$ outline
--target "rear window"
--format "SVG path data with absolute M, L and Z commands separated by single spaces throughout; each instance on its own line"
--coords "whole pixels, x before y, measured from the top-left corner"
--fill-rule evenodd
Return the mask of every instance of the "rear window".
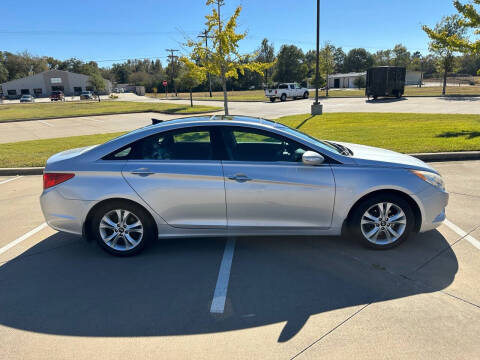
M 281 84 L 277 87 L 280 89 L 288 89 L 288 85 L 286 84 Z

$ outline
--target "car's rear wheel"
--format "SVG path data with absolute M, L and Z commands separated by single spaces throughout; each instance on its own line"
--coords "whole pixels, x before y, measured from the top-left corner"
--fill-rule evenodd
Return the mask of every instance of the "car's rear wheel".
M 142 207 L 126 201 L 112 201 L 96 209 L 91 224 L 91 232 L 95 237 L 100 247 L 111 254 L 119 256 L 127 256 L 135 254 L 141 251 L 155 236 L 155 226 L 152 218 Z
M 377 249 L 387 249 L 397 246 L 407 239 L 414 227 L 414 215 L 408 201 L 397 195 L 393 194 L 383 194 L 370 197 L 358 204 L 353 211 L 350 224 L 350 228 L 354 235 L 366 246 Z
M 284 102 L 285 102 L 287 97 L 286 98 L 286 94 L 282 94 L 280 98 L 281 101 Z

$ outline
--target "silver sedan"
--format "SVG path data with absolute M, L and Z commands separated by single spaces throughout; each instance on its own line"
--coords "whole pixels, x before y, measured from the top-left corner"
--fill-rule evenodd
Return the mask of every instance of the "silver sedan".
M 154 239 L 176 237 L 287 235 L 338 235 L 348 233 L 370 247 L 384 249 L 398 245 L 414 232 L 422 232 L 437 228 L 444 219 L 448 196 L 441 176 L 430 166 L 415 158 L 388 150 L 353 144 L 319 140 L 278 123 L 256 118 L 215 116 L 184 118 L 155 124 L 139 129 L 100 145 L 61 152 L 48 159 L 44 173 L 44 190 L 41 196 L 41 206 L 48 225 L 57 230 L 83 235 L 86 239 L 95 239 L 103 249 L 115 255 L 130 255 L 138 252 Z

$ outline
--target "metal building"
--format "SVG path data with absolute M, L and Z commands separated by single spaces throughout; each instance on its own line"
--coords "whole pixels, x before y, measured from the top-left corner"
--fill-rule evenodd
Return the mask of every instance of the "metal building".
M 25 94 L 29 94 L 38 97 L 49 97 L 52 91 L 61 91 L 67 96 L 79 95 L 83 91 L 92 91 L 94 90 L 89 83 L 89 76 L 60 70 L 50 70 L 44 72 L 0 84 L 3 95 L 8 98 L 18 98 Z M 111 91 L 111 81 L 105 80 L 105 93 L 109 94 Z

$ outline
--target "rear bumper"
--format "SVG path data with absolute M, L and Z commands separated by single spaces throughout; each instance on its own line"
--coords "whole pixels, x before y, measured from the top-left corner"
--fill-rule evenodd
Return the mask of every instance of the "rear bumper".
M 66 199 L 60 194 L 56 188 L 46 189 L 41 195 L 40 200 L 41 208 L 47 223 L 51 227 L 56 230 L 75 234 L 82 235 L 83 225 L 84 222 L 89 210 L 95 201 L 74 200 Z

